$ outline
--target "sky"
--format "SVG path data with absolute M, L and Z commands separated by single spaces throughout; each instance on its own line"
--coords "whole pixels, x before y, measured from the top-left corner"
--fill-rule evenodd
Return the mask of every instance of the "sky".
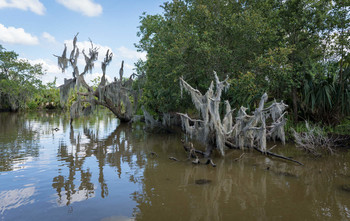
M 134 45 L 139 41 L 137 34 L 140 18 L 143 12 L 150 14 L 159 14 L 163 12 L 160 6 L 166 0 L 0 0 L 0 44 L 8 51 L 14 51 L 19 54 L 19 58 L 26 59 L 32 64 L 41 63 L 47 74 L 41 78 L 44 83 L 52 82 L 57 77 L 57 85 L 63 84 L 64 78 L 72 78 L 72 70 L 68 69 L 64 74 L 57 66 L 57 60 L 53 55 L 61 55 L 64 48 L 64 44 L 67 44 L 69 54 L 72 47 L 72 40 L 78 32 L 78 47 L 87 51 L 90 45 L 89 38 L 99 49 L 99 56 L 92 73 L 86 76 L 86 80 L 89 81 L 101 75 L 101 62 L 105 54 L 108 49 L 112 51 L 114 55 L 111 63 L 107 68 L 108 79 L 112 79 L 119 76 L 119 72 L 121 61 L 124 60 L 124 76 L 127 77 L 134 73 L 134 63 L 139 59 L 145 60 L 147 56 L 145 52 L 138 52 Z M 78 63 L 82 72 L 84 63 L 82 55 Z

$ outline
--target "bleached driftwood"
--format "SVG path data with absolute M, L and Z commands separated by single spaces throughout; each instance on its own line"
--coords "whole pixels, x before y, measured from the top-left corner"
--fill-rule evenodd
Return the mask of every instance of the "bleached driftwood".
M 73 78 L 65 81 L 64 84 L 60 86 L 60 92 L 61 104 L 65 104 L 67 101 L 69 96 L 70 90 L 76 88 L 77 90 L 77 100 L 72 104 L 70 109 L 71 117 L 71 121 L 80 116 L 89 114 L 94 110 L 97 105 L 102 105 L 110 110 L 123 122 L 129 122 L 132 118 L 137 102 L 139 93 L 133 90 L 131 86 L 133 79 L 132 80 L 133 75 L 127 80 L 123 79 L 123 67 L 124 63 L 123 61 L 119 72 L 120 78 L 111 83 L 107 83 L 106 76 L 106 68 L 112 60 L 113 54 L 108 50 L 101 65 L 102 71 L 102 78 L 97 88 L 95 89 L 86 83 L 84 77 L 86 73 L 91 72 L 94 67 L 94 63 L 98 57 L 98 48 L 94 46 L 91 40 L 91 48 L 89 49 L 89 53 L 86 54 L 84 50 L 82 52 L 85 59 L 85 66 L 83 72 L 79 73 L 79 69 L 77 63 L 80 53 L 76 43 L 77 43 L 77 34 L 74 38 L 73 43 L 73 48 L 68 58 L 66 57 L 67 53 L 67 49 L 66 45 L 61 56 L 54 55 L 58 58 L 58 65 L 63 72 L 70 66 L 73 70 L 72 74 Z M 86 93 L 79 92 L 80 87 L 85 88 Z M 130 97 L 133 97 L 134 103 L 130 102 Z M 84 103 L 89 105 L 83 105 Z

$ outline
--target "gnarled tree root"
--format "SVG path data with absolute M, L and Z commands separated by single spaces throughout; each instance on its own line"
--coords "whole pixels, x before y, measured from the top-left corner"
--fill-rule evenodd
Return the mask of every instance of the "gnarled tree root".
M 183 143 L 184 150 L 189 153 L 189 160 L 190 158 L 194 158 L 196 159 L 191 162 L 194 164 L 200 164 L 200 161 L 197 155 L 198 154 L 200 154 L 202 157 L 207 158 L 206 165 L 210 164 L 214 167 L 216 167 L 216 165 L 210 157 L 211 151 L 211 149 L 209 149 L 205 152 L 198 150 L 194 148 L 192 143 L 191 142 L 187 143 L 183 140 L 180 141 Z

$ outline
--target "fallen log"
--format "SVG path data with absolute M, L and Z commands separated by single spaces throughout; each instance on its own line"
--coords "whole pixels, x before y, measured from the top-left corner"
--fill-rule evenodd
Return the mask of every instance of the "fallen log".
M 304 164 L 300 162 L 290 158 L 286 157 L 282 155 L 276 154 L 268 151 L 264 152 L 256 147 L 254 147 L 254 149 L 262 154 L 265 154 L 269 156 L 272 156 L 282 159 L 294 162 L 300 165 L 304 166 Z
M 264 154 L 270 156 L 276 157 L 282 159 L 294 162 L 300 165 L 304 165 L 304 164 L 300 162 L 290 158 L 268 151 L 265 152 L 256 147 L 254 147 L 254 149 L 262 154 Z M 228 148 L 233 149 L 240 149 L 240 148 L 228 141 L 226 141 L 225 144 Z

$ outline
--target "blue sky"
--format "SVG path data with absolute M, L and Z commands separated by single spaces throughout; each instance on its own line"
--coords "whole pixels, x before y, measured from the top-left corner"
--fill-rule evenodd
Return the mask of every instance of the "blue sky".
M 53 56 L 53 54 L 61 55 L 65 42 L 70 47 L 74 35 L 79 31 L 78 40 L 78 47 L 87 49 L 89 45 L 89 38 L 100 48 L 99 61 L 95 63 L 95 68 L 92 74 L 86 77 L 90 80 L 101 74 L 100 63 L 107 49 L 111 49 L 114 54 L 113 61 L 107 69 L 107 74 L 111 79 L 118 75 L 121 61 L 125 60 L 125 68 L 124 72 L 127 77 L 133 73 L 134 63 L 139 59 L 146 59 L 146 54 L 137 52 L 134 43 L 137 43 L 139 39 L 136 35 L 139 24 L 139 18 L 144 11 L 148 14 L 155 14 L 163 12 L 160 6 L 165 0 L 0 0 L 0 44 L 7 50 L 12 50 L 18 53 L 20 58 L 28 59 L 31 63 L 42 63 L 47 72 L 42 78 L 44 83 L 51 81 L 57 76 L 57 84 L 61 84 L 64 78 L 71 78 L 71 69 L 62 74 L 58 68 L 56 60 Z M 79 63 L 83 66 L 83 59 Z

